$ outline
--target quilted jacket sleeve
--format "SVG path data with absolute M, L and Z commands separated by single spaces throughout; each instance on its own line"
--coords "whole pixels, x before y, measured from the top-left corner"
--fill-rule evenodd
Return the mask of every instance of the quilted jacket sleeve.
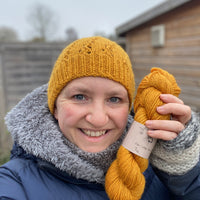
M 23 186 L 18 175 L 7 166 L 9 164 L 6 164 L 0 167 L 0 200 L 27 200 L 24 190 L 23 191 Z
M 183 175 L 171 175 L 159 170 L 155 168 L 154 170 L 157 175 L 164 184 L 169 190 L 170 191 L 172 196 L 171 199 L 176 200 L 199 200 L 200 196 L 200 162 L 198 162 L 198 164 L 192 169 L 185 174 Z

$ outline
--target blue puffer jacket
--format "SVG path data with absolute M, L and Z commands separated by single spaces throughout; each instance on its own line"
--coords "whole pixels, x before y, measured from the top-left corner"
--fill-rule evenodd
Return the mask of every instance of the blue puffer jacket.
M 108 198 L 105 192 L 104 188 L 102 184 L 89 183 L 88 181 L 83 180 L 79 180 L 56 168 L 48 162 L 44 161 L 33 156 L 28 155 L 20 148 L 15 146 L 13 153 L 19 155 L 16 155 L 6 164 L 0 167 L 0 200 L 4 199 L 27 200 L 107 200 Z M 149 167 L 144 174 L 146 179 L 146 186 L 143 198 L 141 199 L 148 200 L 170 200 L 169 193 L 157 177 L 150 166 Z
M 30 155 L 27 155 L 20 147 L 16 146 L 12 152 L 16 155 L 7 163 L 0 167 L 0 200 L 10 199 L 11 200 L 87 200 L 109 200 L 102 184 L 90 183 L 84 180 L 79 180 L 56 168 L 51 164 L 47 162 Z M 150 165 L 145 172 L 146 185 L 142 200 L 198 200 L 200 199 L 200 164 L 199 164 L 182 177 L 172 176 L 169 178 L 167 174 L 160 172 L 163 179 L 170 180 L 165 184 L 175 193 L 170 195 L 169 191 L 158 178 Z M 176 193 L 180 195 L 175 196 Z
M 60 131 L 57 122 L 49 111 L 47 103 L 47 85 L 44 85 L 26 96 L 21 102 L 6 115 L 6 123 L 15 143 L 12 152 L 10 161 L 4 165 L 0 167 L 0 200 L 6 199 L 17 200 L 99 200 L 108 199 L 104 188 L 105 174 L 111 163 L 115 159 L 117 151 L 121 143 L 124 136 L 133 120 L 131 116 L 129 117 L 126 129 L 122 137 L 103 152 L 95 153 L 84 152 L 66 139 Z M 144 173 L 146 181 L 145 190 L 141 200 L 200 200 L 200 172 L 199 153 L 200 149 L 199 122 L 194 116 L 182 134 L 181 132 L 176 139 L 167 143 L 158 141 L 150 158 L 150 164 L 148 168 Z

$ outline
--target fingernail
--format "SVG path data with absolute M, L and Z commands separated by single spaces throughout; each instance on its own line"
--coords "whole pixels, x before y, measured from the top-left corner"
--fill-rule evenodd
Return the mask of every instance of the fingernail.
M 153 136 L 154 134 L 154 132 L 150 130 L 147 131 L 149 132 L 147 132 L 149 136 Z
M 164 110 L 163 106 L 159 106 L 158 108 L 157 106 L 157 111 L 161 112 L 160 111 L 162 112 Z
M 160 99 L 163 101 L 167 100 L 168 96 L 167 94 L 160 94 Z
M 152 123 L 150 120 L 147 120 L 145 123 L 146 126 L 149 127 L 153 124 Z
M 160 94 L 160 97 L 164 97 L 163 98 L 167 96 L 167 94 Z

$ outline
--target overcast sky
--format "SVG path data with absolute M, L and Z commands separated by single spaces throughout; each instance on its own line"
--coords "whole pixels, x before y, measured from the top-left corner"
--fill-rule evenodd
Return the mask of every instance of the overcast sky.
M 61 39 L 65 37 L 65 30 L 70 27 L 75 28 L 77 32 L 79 37 L 85 37 L 92 36 L 96 32 L 103 32 L 108 35 L 114 33 L 116 27 L 134 18 L 148 10 L 156 6 L 165 1 L 166 0 L 37 0 L 0 0 L 0 26 L 7 26 L 12 28 L 18 33 L 19 39 L 26 40 L 30 38 L 30 32 L 31 28 L 28 22 L 27 17 L 30 12 L 31 7 L 38 2 L 45 5 L 49 8 L 55 13 L 57 20 L 57 29 L 55 37 Z

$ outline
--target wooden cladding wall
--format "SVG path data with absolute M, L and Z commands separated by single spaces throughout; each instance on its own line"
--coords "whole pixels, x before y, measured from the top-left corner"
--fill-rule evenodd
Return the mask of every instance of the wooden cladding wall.
M 191 106 L 196 110 L 200 110 L 200 1 L 191 1 L 178 8 L 173 10 L 142 25 L 127 33 L 126 37 L 127 47 L 127 51 L 132 61 L 136 79 L 136 84 L 138 85 L 144 76 L 149 73 L 152 67 L 159 67 L 164 69 L 173 74 L 182 90 L 181 97 L 185 103 Z M 164 47 L 154 48 L 151 45 L 151 27 L 155 25 L 159 25 L 162 24 L 165 26 L 165 43 Z

